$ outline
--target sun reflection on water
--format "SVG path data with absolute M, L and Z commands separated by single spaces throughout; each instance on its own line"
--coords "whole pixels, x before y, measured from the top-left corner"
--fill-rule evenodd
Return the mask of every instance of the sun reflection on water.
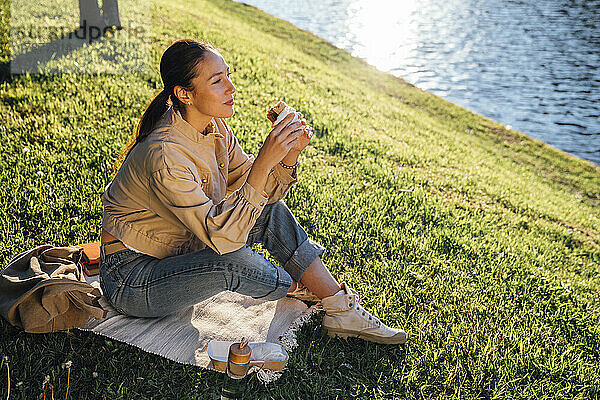
M 384 70 L 390 70 L 398 65 L 398 60 L 414 57 L 418 43 L 415 39 L 415 34 L 418 30 L 419 19 L 413 16 L 419 9 L 417 2 L 409 0 L 390 1 L 386 0 L 354 0 L 348 5 L 346 23 L 348 27 L 348 45 L 353 48 L 352 53 L 364 59 L 370 64 L 375 65 Z

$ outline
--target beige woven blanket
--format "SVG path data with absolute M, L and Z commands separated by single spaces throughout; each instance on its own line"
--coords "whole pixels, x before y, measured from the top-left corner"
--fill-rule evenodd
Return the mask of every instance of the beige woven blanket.
M 109 311 L 106 317 L 100 320 L 92 318 L 81 329 L 109 337 L 135 346 L 145 351 L 162 356 L 174 361 L 212 369 L 206 348 L 210 339 L 232 341 L 237 341 L 244 337 L 255 343 L 265 341 L 281 344 L 289 353 L 296 345 L 295 330 L 309 319 L 315 308 L 309 308 L 301 301 L 289 298 L 266 302 L 232 292 L 223 292 L 213 297 L 179 312 L 162 318 L 137 318 L 118 314 L 102 296 L 99 303 Z M 97 276 L 93 277 L 86 277 L 87 282 L 101 290 Z

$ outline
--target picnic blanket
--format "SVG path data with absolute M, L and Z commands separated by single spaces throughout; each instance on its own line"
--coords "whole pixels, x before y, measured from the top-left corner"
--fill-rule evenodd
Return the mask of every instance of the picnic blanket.
M 107 316 L 99 320 L 92 318 L 83 326 L 77 329 L 92 332 L 133 345 L 145 351 L 165 357 L 176 362 L 214 369 L 206 350 L 208 343 L 211 339 L 227 341 L 239 341 L 243 336 L 251 342 L 271 342 L 280 344 L 289 352 L 297 346 L 295 332 L 300 326 L 309 320 L 316 307 L 309 307 L 301 301 L 290 298 L 267 302 L 232 292 L 225 291 L 179 312 L 160 318 L 143 318 L 131 317 L 118 313 L 102 296 L 99 301 L 103 308 L 109 311 Z M 279 374 L 259 370 L 258 378 L 264 382 L 269 382 L 278 378 Z M 86 277 L 86 282 L 100 290 L 98 276 Z

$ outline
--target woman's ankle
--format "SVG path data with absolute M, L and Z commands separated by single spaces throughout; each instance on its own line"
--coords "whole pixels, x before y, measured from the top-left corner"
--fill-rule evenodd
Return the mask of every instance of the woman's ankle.
M 292 283 L 288 291 L 288 295 L 289 293 L 293 293 L 296 289 L 297 290 L 300 285 L 299 283 L 293 280 L 292 279 Z

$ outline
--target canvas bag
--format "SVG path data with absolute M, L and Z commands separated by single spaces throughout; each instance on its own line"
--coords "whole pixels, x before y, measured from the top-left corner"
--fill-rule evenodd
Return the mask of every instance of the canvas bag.
M 85 325 L 92 316 L 98 319 L 104 318 L 107 313 L 98 302 L 101 292 L 87 283 L 82 271 L 81 261 L 83 248 L 79 247 L 56 247 L 45 244 L 19 254 L 4 268 L 0 277 L 0 314 L 12 324 L 21 328 L 30 333 L 47 333 Z

